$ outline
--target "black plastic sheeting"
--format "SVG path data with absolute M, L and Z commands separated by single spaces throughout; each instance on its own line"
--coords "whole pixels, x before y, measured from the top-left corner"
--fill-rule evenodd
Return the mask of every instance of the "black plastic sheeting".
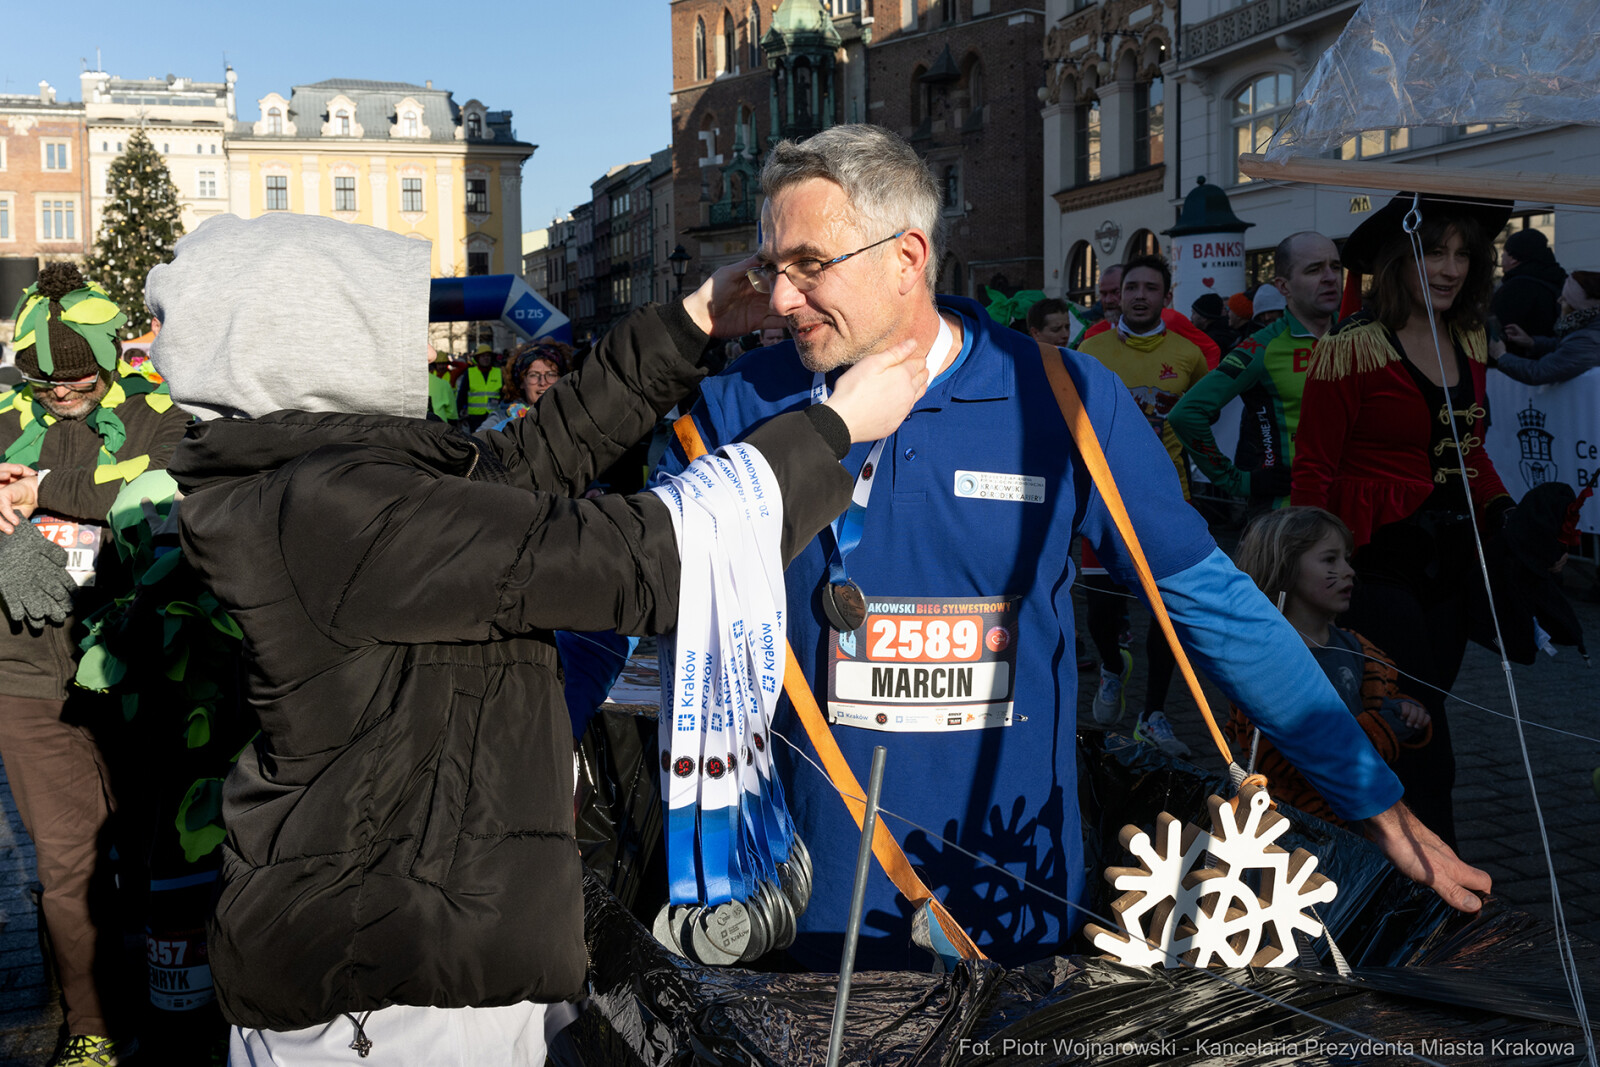
M 852 986 L 842 1063 L 875 1065 L 1210 1064 L 1244 1067 L 1313 1064 L 1573 1064 L 1586 1062 L 1586 1048 L 1558 965 L 1551 925 L 1491 899 L 1477 916 L 1462 916 L 1393 870 L 1368 843 L 1343 830 L 1283 807 L 1294 826 L 1276 843 L 1311 850 L 1340 888 L 1336 900 L 1319 910 L 1355 973 L 1342 979 L 1325 959 L 1317 968 L 1194 971 L 1135 969 L 1087 954 L 1057 957 L 1012 970 L 986 964 L 943 975 L 897 972 L 856 973 Z M 825 1064 L 833 1010 L 836 976 L 699 967 L 665 950 L 592 871 L 585 886 L 590 991 L 574 1022 L 552 1040 L 551 1057 L 560 1067 Z M 1080 789 L 1090 863 L 1129 863 L 1116 842 L 1124 822 L 1150 828 L 1162 809 L 1206 827 L 1205 796 L 1224 793 L 1224 782 L 1121 737 L 1086 731 L 1080 738 Z M 613 723 L 603 745 L 641 750 L 587 761 L 586 769 L 620 765 L 640 787 L 653 780 L 647 736 Z M 641 878 L 621 879 L 636 915 L 652 915 L 662 891 Z M 1574 946 L 1585 988 L 1599 989 L 1600 948 L 1583 941 Z M 595 787 L 590 794 L 625 798 L 616 782 Z M 1109 913 L 1104 885 L 1091 907 L 1104 919 Z M 634 793 L 626 802 L 648 809 L 648 802 Z

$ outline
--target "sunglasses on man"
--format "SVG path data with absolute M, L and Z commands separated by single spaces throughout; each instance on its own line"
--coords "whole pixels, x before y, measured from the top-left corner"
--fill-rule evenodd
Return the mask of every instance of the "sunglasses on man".
M 22 376 L 23 381 L 38 388 L 46 389 L 63 388 L 76 392 L 88 392 L 94 389 L 99 379 L 99 374 L 97 373 L 80 379 L 63 380 L 46 379 Z

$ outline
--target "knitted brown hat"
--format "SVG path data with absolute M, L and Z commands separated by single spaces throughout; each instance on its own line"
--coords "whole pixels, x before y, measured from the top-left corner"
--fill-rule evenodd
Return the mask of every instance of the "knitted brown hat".
M 44 265 L 36 284 L 25 293 L 18 324 L 19 342 L 15 363 L 26 377 L 66 381 L 80 380 L 115 367 L 121 348 L 114 330 L 127 320 L 99 289 L 90 287 L 75 264 L 61 262 Z M 41 372 L 41 349 L 48 352 L 49 370 Z M 40 344 L 39 332 L 45 332 L 45 344 Z M 78 311 L 86 299 L 94 301 Z

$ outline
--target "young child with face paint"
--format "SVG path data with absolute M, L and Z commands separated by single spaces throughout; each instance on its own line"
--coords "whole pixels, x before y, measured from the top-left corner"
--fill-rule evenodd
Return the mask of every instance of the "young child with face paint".
M 1401 692 L 1398 672 L 1379 650 L 1358 633 L 1335 626 L 1335 619 L 1349 607 L 1355 576 L 1350 560 L 1354 542 L 1348 526 L 1330 512 L 1314 507 L 1288 507 L 1264 513 L 1247 527 L 1239 545 L 1236 563 L 1285 614 L 1384 760 L 1395 766 L 1405 749 L 1420 749 L 1430 743 L 1432 732 L 1428 712 Z M 1295 768 L 1263 738 L 1255 743 L 1255 729 L 1246 710 L 1235 707 L 1226 729 L 1232 743 L 1248 751 L 1256 744 L 1254 770 L 1267 775 L 1274 798 L 1331 822 L 1339 823 L 1329 807 Z

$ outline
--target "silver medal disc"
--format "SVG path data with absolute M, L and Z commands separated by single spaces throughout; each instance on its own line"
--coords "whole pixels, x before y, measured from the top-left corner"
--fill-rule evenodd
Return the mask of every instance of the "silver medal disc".
M 772 923 L 758 891 L 743 903 L 751 917 L 752 934 L 750 942 L 741 958 L 741 962 L 749 963 L 761 957 L 770 949 L 772 942 Z
M 698 905 L 674 905 L 668 917 L 668 932 L 672 940 L 668 943 L 679 955 L 692 958 L 692 947 L 689 935 L 689 926 L 702 908 Z
M 701 962 L 717 966 L 728 966 L 739 961 L 749 945 L 752 933 L 752 925 L 749 913 L 745 905 L 735 900 L 717 906 L 704 909 L 690 928 L 690 936 L 695 953 Z
M 772 949 L 776 950 L 784 948 L 791 944 L 792 912 L 778 887 L 774 884 L 764 882 L 762 887 L 767 903 L 769 916 L 773 922 L 774 930 Z
M 783 895 L 798 915 L 801 909 L 800 886 L 798 874 L 789 863 L 781 863 L 776 866 L 780 887 Z
M 795 915 L 805 915 L 805 875 L 800 874 L 800 863 L 791 861 L 786 864 L 778 864 L 778 884 L 784 893 L 784 898 L 794 910 Z
M 670 914 L 673 906 L 669 903 L 662 906 L 655 919 L 652 928 L 653 935 L 659 943 L 673 953 L 681 955 L 681 950 L 671 932 Z
M 799 841 L 791 854 L 791 871 L 795 875 L 799 894 L 798 912 L 803 914 L 808 906 L 813 889 L 812 870 L 809 861 L 809 856 L 801 852 Z

